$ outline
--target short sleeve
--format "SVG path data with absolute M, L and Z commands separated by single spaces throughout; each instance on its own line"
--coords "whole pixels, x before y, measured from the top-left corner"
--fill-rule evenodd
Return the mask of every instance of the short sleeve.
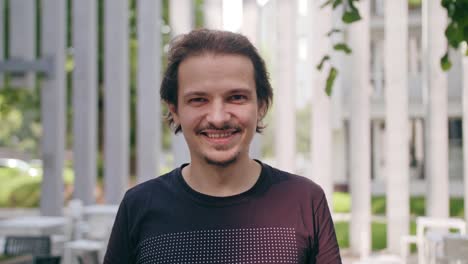
M 318 204 L 314 211 L 315 232 L 314 246 L 315 248 L 311 251 L 314 252 L 310 263 L 333 264 L 342 263 L 340 255 L 339 248 L 336 237 L 334 225 L 325 195 L 323 193 L 323 197 Z
M 133 250 L 132 249 L 129 236 L 129 230 L 128 215 L 126 203 L 124 198 L 119 207 L 110 237 L 106 252 L 104 259 L 104 264 L 125 264 L 134 263 L 132 254 Z

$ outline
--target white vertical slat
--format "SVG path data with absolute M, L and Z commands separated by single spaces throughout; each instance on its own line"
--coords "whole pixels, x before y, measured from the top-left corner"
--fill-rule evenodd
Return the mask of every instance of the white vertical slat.
M 352 73 L 351 82 L 350 121 L 350 177 L 351 201 L 350 242 L 351 250 L 355 253 L 363 253 L 364 255 L 369 254 L 371 233 L 370 200 L 371 193 L 370 178 L 370 79 L 370 29 L 369 25 L 370 15 L 370 0 L 362 0 L 358 4 L 362 19 L 349 27 L 349 44 L 353 52 L 350 57 Z
M 104 140 L 105 152 L 104 150 L 105 162 L 104 172 L 105 180 L 105 198 L 107 203 L 120 203 L 124 193 L 128 186 L 129 170 L 129 60 L 128 56 L 129 26 L 128 14 L 129 10 L 129 4 L 127 0 L 105 0 L 105 31 L 104 36 L 105 48 L 104 72 L 105 94 L 104 106 L 105 114 L 105 136 Z
M 73 1 L 73 42 L 74 60 L 75 66 L 73 74 L 73 107 L 74 111 L 73 130 L 74 140 L 73 144 L 75 180 L 74 197 L 80 199 L 87 205 L 95 203 L 94 191 L 96 186 L 96 170 L 97 134 L 97 28 L 97 8 L 96 1 L 92 0 L 82 0 L 78 1 Z
M 36 36 L 35 38 L 36 6 L 36 0 L 23 0 L 19 1 L 10 1 L 10 24 L 9 22 L 10 30 L 10 34 L 9 38 L 10 44 L 9 48 L 10 58 L 19 58 L 31 61 L 35 60 Z M 11 75 L 12 77 L 10 83 L 12 87 L 33 88 L 35 82 L 34 73 L 29 73 L 24 76 L 17 76 Z
M 169 18 L 170 22 L 169 23 L 171 28 L 172 38 L 180 34 L 184 34 L 188 32 L 193 29 L 195 16 L 194 15 L 194 5 L 193 0 L 170 0 L 169 3 Z
M 260 25 L 260 19 L 259 15 L 260 11 L 258 6 L 256 0 L 243 0 L 243 15 L 242 32 L 252 43 L 260 51 L 260 31 L 259 33 Z M 256 133 L 253 138 L 250 148 L 250 155 L 252 158 L 261 159 L 262 155 L 261 151 L 262 141 L 262 134 Z
M 5 4 L 4 0 L 0 0 L 0 61 L 3 61 L 4 59 L 4 54 L 5 40 L 6 42 L 4 29 L 5 23 L 5 19 L 4 15 L 5 9 Z M 4 88 L 4 76 L 0 71 L 0 89 Z
M 386 127 L 386 149 L 386 166 L 386 189 L 387 205 L 386 209 L 387 215 L 387 249 L 391 252 L 396 254 L 400 253 L 400 238 L 409 232 L 409 150 L 408 80 L 408 53 L 407 49 L 408 41 L 408 4 L 406 0 L 385 1 L 385 75 Z
M 223 0 L 204 0 L 204 26 L 205 28 L 221 30 L 223 26 L 222 13 L 222 8 Z
M 331 42 L 327 34 L 332 28 L 332 8 L 328 6 L 320 9 L 320 3 L 316 1 L 309 1 L 309 21 L 310 28 L 308 33 L 309 49 L 311 65 L 309 66 L 312 77 L 312 87 L 313 93 L 310 137 L 311 139 L 311 157 L 313 166 L 311 176 L 324 190 L 330 208 L 332 208 L 332 196 L 333 190 L 332 167 L 332 117 L 331 113 L 332 109 L 331 98 L 325 92 L 325 87 L 329 68 L 328 63 L 322 71 L 318 71 L 314 68 L 324 54 L 330 54 Z
M 170 21 L 170 25 L 172 30 L 172 38 L 178 35 L 187 33 L 192 30 L 194 26 L 193 0 L 173 0 L 169 2 Z M 190 162 L 190 156 L 188 147 L 182 133 L 178 133 L 177 135 L 172 134 L 171 140 L 171 144 L 172 152 L 174 156 L 174 166 L 179 166 L 184 163 Z
M 333 50 L 331 52 L 331 62 L 340 72 L 335 80 L 331 97 L 332 99 L 332 122 L 333 134 L 332 138 L 333 152 L 333 165 L 332 169 L 333 179 L 335 184 L 344 185 L 348 183 L 346 170 L 347 162 L 346 149 L 347 141 L 343 115 L 343 96 L 344 92 L 343 89 L 345 88 L 343 80 L 344 66 L 344 53 Z M 339 6 L 332 11 L 333 23 L 333 28 L 343 28 L 343 23 L 341 19 L 343 7 Z M 335 34 L 331 36 L 332 43 L 338 43 L 343 42 L 344 38 L 343 34 Z
M 142 182 L 153 178 L 159 174 L 161 152 L 161 106 L 157 87 L 161 80 L 161 22 L 162 18 L 161 11 L 161 0 L 139 0 L 138 3 L 138 68 L 137 91 L 138 98 L 137 109 L 137 182 Z
M 449 191 L 448 158 L 448 123 L 447 106 L 448 102 L 447 93 L 448 88 L 446 75 L 440 67 L 440 60 L 446 49 L 446 41 L 444 33 L 447 22 L 446 12 L 438 1 L 422 1 L 423 15 L 423 39 L 424 43 L 423 48 L 425 63 L 423 63 L 426 78 L 425 82 L 428 96 L 427 107 L 426 131 L 427 135 L 427 183 L 428 188 L 427 207 L 427 215 L 434 217 L 449 217 Z
M 464 217 L 466 222 L 468 223 L 468 142 L 468 83 L 468 56 L 464 56 L 462 59 L 462 65 L 463 91 L 462 96 L 463 112 L 462 116 L 463 120 L 462 124 L 464 125 L 462 129 L 463 133 L 463 156 L 464 162 L 463 166 L 464 170 L 463 176 L 464 182 L 464 210 L 465 214 Z M 468 50 L 468 46 L 461 50 L 465 55 Z
M 292 173 L 295 171 L 296 143 L 296 117 L 295 113 L 296 109 L 295 104 L 296 76 L 296 57 L 297 45 L 295 24 L 296 26 L 296 0 L 279 0 L 277 3 L 277 32 L 278 36 L 277 47 L 277 60 L 276 71 L 278 82 L 275 93 L 277 98 L 282 98 L 275 101 L 275 122 L 275 151 L 277 166 L 281 169 Z
M 42 83 L 41 93 L 42 137 L 42 144 L 43 176 L 41 193 L 40 210 L 42 215 L 61 215 L 64 201 L 64 193 L 63 172 L 65 148 L 65 129 L 66 107 L 65 64 L 65 53 L 66 21 L 65 17 L 66 9 L 65 1 L 61 0 L 42 0 L 42 38 L 41 36 L 42 57 L 52 57 L 54 65 L 53 77 L 44 79 Z

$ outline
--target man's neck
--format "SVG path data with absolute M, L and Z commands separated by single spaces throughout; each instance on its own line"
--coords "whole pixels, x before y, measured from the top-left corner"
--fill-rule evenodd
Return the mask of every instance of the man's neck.
M 235 195 L 247 191 L 255 184 L 259 177 L 261 170 L 261 165 L 257 162 L 247 157 L 243 160 L 241 159 L 225 167 L 218 166 L 200 162 L 194 162 L 183 168 L 182 173 L 184 179 L 190 187 L 198 192 L 208 195 L 222 197 Z

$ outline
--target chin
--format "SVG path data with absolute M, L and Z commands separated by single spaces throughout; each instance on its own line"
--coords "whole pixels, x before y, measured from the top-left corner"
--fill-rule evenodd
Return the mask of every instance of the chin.
M 238 161 L 239 153 L 236 153 L 236 154 L 232 156 L 227 158 L 221 159 L 218 157 L 213 158 L 208 156 L 206 156 L 204 157 L 205 161 L 207 164 L 215 166 L 224 168 L 229 166 L 237 162 Z

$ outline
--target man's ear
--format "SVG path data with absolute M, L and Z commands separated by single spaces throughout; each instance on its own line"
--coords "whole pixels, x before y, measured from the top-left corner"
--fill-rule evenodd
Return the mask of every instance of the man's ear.
M 174 104 L 168 103 L 167 104 L 168 109 L 171 114 L 172 118 L 174 122 L 174 123 L 179 124 L 180 124 L 179 119 L 177 112 L 177 108 Z

